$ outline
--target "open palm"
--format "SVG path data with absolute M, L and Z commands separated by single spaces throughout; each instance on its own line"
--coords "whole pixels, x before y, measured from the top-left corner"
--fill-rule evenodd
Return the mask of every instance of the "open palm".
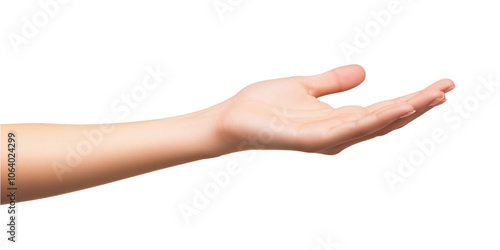
M 219 125 L 224 134 L 237 150 L 252 149 L 286 149 L 321 153 L 330 155 L 335 154 L 356 143 L 386 134 L 407 124 L 433 107 L 446 101 L 444 93 L 454 88 L 453 82 L 448 79 L 441 80 L 420 91 L 394 99 L 380 102 L 367 107 L 355 106 L 346 106 L 335 108 L 317 99 L 318 97 L 347 90 L 359 85 L 365 79 L 365 71 L 358 65 L 348 65 L 331 70 L 322 74 L 311 76 L 298 76 L 271 80 L 254 83 L 243 89 L 237 94 L 224 102 L 225 110 L 220 120 Z M 253 147 L 244 147 L 253 142 Z

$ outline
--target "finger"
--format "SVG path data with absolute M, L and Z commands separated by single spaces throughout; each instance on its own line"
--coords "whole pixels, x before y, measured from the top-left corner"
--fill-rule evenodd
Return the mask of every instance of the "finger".
M 404 126 L 422 115 L 433 108 L 446 102 L 446 97 L 442 98 L 444 99 L 437 99 L 440 101 L 431 101 L 424 106 L 418 107 L 416 112 L 407 117 L 402 118 L 397 120 L 385 128 L 377 132 L 381 135 L 387 134 L 388 133 L 393 130 L 398 129 Z
M 367 136 L 355 139 L 339 145 L 324 149 L 320 153 L 330 154 L 331 155 L 340 153 L 342 150 L 360 142 L 364 141 L 380 136 L 390 133 L 390 132 L 403 127 L 412 121 L 424 114 L 428 111 L 434 107 L 439 105 L 445 102 L 447 98 L 444 98 L 438 102 L 437 102 L 431 98 L 424 100 L 420 97 L 415 97 L 408 101 L 416 108 L 416 112 L 410 116 L 398 119 L 392 123 L 385 127 Z M 430 106 L 431 103 L 434 106 Z
M 407 116 L 408 115 L 415 111 L 414 107 L 407 103 L 397 103 L 377 112 L 367 115 L 360 119 L 344 123 L 340 126 L 334 127 L 327 133 L 326 140 L 331 144 L 339 145 L 346 142 L 362 137 L 366 136 L 385 127 L 401 117 Z
M 390 100 L 383 101 L 369 106 L 365 108 L 370 112 L 372 112 L 379 109 L 392 104 L 400 102 L 406 101 L 420 93 L 421 93 L 428 90 L 438 90 L 443 92 L 446 93 L 452 90 L 455 86 L 452 80 L 448 79 L 442 79 L 430 85 L 424 89 L 407 95 L 403 96 Z
M 445 98 L 445 93 L 439 90 L 436 90 L 433 89 L 429 90 L 425 90 L 409 99 L 405 101 L 399 103 L 407 103 L 411 105 L 416 109 L 414 110 L 418 110 L 427 106 L 431 106 L 441 101 Z
M 328 154 L 329 155 L 333 155 L 337 154 L 341 152 L 347 148 L 364 141 L 372 139 L 376 137 L 382 136 L 387 134 L 393 131 L 401 128 L 405 126 L 428 111 L 432 109 L 432 107 L 427 107 L 416 112 L 408 117 L 400 119 L 383 128 L 376 132 L 364 137 L 358 138 L 348 142 L 319 151 L 318 153 Z
M 434 100 L 429 99 L 425 101 L 426 105 L 424 106 L 417 103 L 418 101 L 409 100 L 410 104 L 415 107 L 417 107 L 417 112 L 407 117 L 402 118 L 397 120 L 385 128 L 377 132 L 381 135 L 382 135 L 386 134 L 393 130 L 398 129 L 404 126 L 422 115 L 433 108 L 446 102 L 446 98 L 444 95 L 444 98 L 438 98 Z
M 399 119 L 387 126 L 373 133 L 366 136 L 362 137 L 343 143 L 339 145 L 330 147 L 317 152 L 325 154 L 332 155 L 338 154 L 347 148 L 359 143 L 365 141 L 381 136 L 385 135 L 393 131 L 403 127 L 428 111 L 433 107 L 427 107 L 423 109 L 418 111 L 413 114 L 405 118 Z
M 365 71 L 361 66 L 357 65 L 348 65 L 339 67 L 321 74 L 311 76 L 307 76 L 301 77 L 301 81 L 308 91 L 309 94 L 315 97 L 319 97 L 325 95 L 339 92 L 347 90 L 355 87 L 359 85 L 365 78 Z

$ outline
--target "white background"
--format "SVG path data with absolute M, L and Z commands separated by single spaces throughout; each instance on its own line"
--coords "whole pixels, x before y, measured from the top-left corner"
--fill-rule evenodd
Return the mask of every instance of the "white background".
M 286 76 L 315 74 L 349 63 L 360 63 L 368 72 L 365 82 L 352 91 L 321 98 L 333 106 L 354 104 L 365 105 L 418 90 L 442 78 L 453 78 L 457 88 L 448 95 L 448 101 L 406 127 L 383 137 L 354 146 L 335 156 L 328 156 L 288 151 L 258 151 L 250 161 L 247 153 L 238 153 L 182 165 L 82 191 L 19 204 L 18 243 L 6 242 L 7 206 L 0 208 L 0 249 L 70 249 L 141 247 L 152 249 L 484 249 L 500 249 L 500 166 L 498 158 L 500 87 L 495 87 L 488 97 L 478 101 L 475 92 L 482 78 L 500 82 L 499 4 L 494 0 L 463 1 L 399 0 L 399 13 L 391 14 L 391 18 L 350 60 L 342 53 L 341 44 L 353 44 L 357 27 L 363 30 L 376 20 L 371 13 L 387 10 L 390 0 L 300 1 L 230 1 L 234 6 L 219 17 L 212 1 L 70 1 L 59 8 L 26 44 L 13 45 L 9 39 L 14 34 L 21 36 L 25 18 L 31 21 L 44 10 L 37 1 L 1 1 L 0 9 L 0 123 L 45 123 L 86 124 L 99 123 L 105 118 L 118 122 L 154 119 L 187 113 L 210 106 L 228 98 L 245 86 L 257 81 Z M 187 223 L 179 210 L 180 204 L 191 205 L 195 189 L 201 190 L 212 182 L 209 173 L 222 171 L 231 162 L 239 165 L 243 170 Z M 146 68 L 157 66 L 171 74 L 127 115 L 118 114 L 111 104 L 138 87 L 147 73 Z M 401 159 L 423 153 L 414 141 L 429 140 L 435 129 L 444 130 L 445 138 L 392 190 L 385 178 L 388 171 L 397 174 Z M 467 117 L 461 116 L 453 110 L 458 105 L 468 105 Z

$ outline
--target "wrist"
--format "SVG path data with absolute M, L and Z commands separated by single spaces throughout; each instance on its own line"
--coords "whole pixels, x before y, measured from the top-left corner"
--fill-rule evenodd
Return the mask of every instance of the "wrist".
M 202 110 L 185 115 L 188 121 L 184 122 L 188 126 L 187 130 L 189 134 L 188 137 L 191 138 L 193 145 L 199 145 L 202 154 L 204 158 L 209 158 L 216 157 L 236 151 L 234 146 L 233 139 L 228 134 L 221 122 L 225 112 L 227 104 L 223 102 Z

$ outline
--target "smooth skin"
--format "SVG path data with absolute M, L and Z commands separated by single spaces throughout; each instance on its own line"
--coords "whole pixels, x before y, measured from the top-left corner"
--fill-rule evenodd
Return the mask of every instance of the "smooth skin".
M 432 108 L 445 102 L 445 93 L 456 87 L 450 79 L 440 80 L 424 89 L 395 99 L 382 101 L 366 107 L 356 106 L 346 106 L 334 108 L 316 98 L 348 90 L 357 86 L 365 79 L 365 72 L 360 65 L 347 65 L 314 76 L 298 76 L 257 82 L 246 87 L 229 99 L 206 109 L 184 115 L 157 120 L 101 125 L 19 124 L 6 124 L 1 127 L 1 149 L 7 148 L 7 131 L 15 131 L 18 144 L 17 151 L 16 170 L 19 177 L 16 184 L 19 188 L 16 201 L 25 201 L 57 195 L 111 182 L 183 163 L 250 149 L 268 149 L 291 150 L 334 155 L 353 145 L 388 133 L 404 126 Z M 8 173 L 7 150 L 1 150 L 2 205 L 8 203 L 6 177 Z

